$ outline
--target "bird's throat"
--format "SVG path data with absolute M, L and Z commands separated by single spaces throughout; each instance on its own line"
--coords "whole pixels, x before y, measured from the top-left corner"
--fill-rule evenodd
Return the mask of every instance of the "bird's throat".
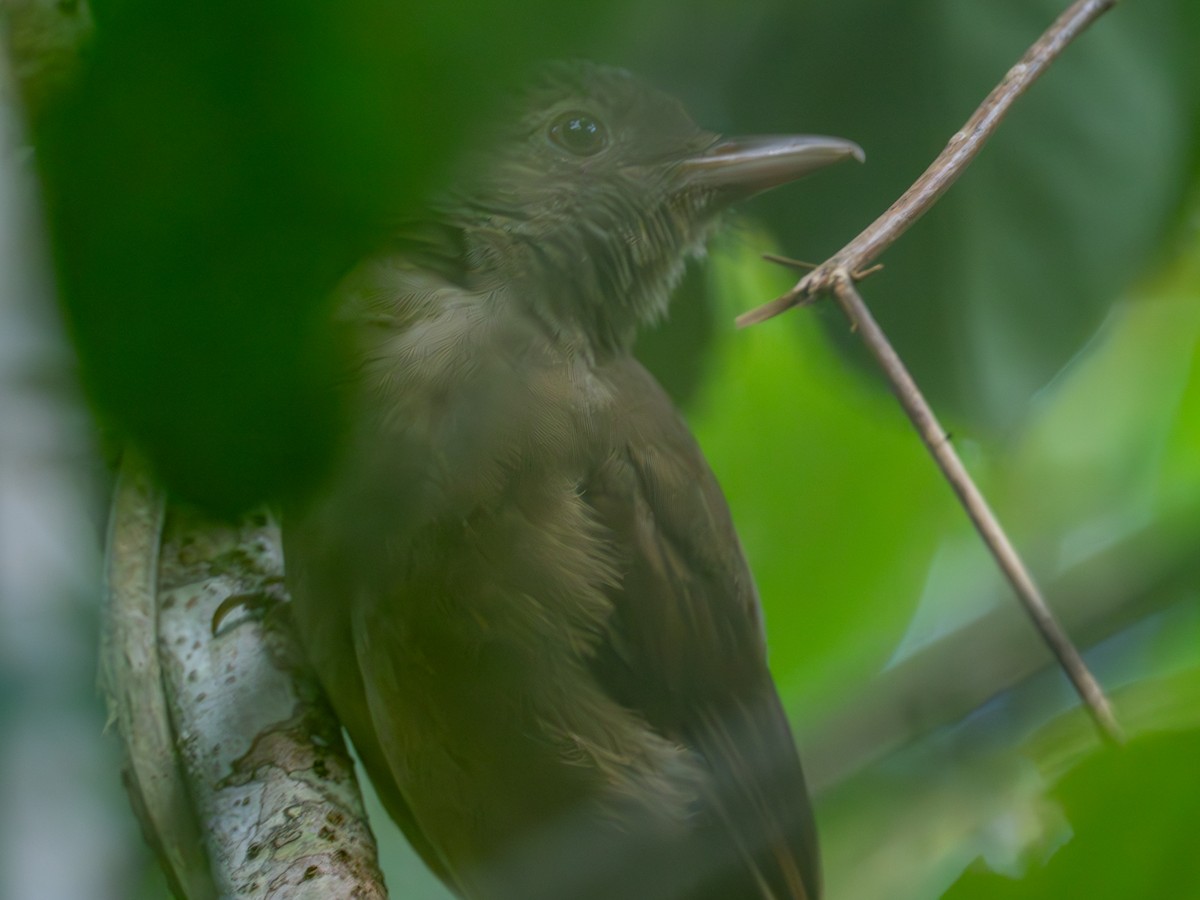
M 671 294 L 681 279 L 687 260 L 700 254 L 716 223 L 715 217 L 697 205 L 682 200 L 677 203 L 664 203 L 631 216 L 627 209 L 609 219 L 596 211 L 552 227 L 503 229 L 503 248 L 495 247 L 481 257 L 490 260 L 486 280 L 503 284 L 516 302 L 526 305 L 557 337 L 601 359 L 630 353 L 639 328 L 665 317 Z M 498 231 L 489 229 L 493 242 Z

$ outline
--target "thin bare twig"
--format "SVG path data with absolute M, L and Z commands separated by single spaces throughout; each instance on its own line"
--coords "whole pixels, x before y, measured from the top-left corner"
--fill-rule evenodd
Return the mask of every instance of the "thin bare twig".
M 969 475 L 951 442 L 905 366 L 865 304 L 849 273 L 844 269 L 834 271 L 833 293 L 843 311 L 887 377 L 900 403 L 961 502 L 969 517 L 1047 644 L 1079 694 L 1103 736 L 1115 744 L 1123 741 L 1122 732 L 1107 698 L 1074 645 L 1046 603 L 1031 575 L 1005 533 L 984 497 Z
M 1101 15 L 1117 4 L 1118 0 L 1076 0 L 1009 71 L 916 182 L 885 212 L 833 257 L 807 274 L 786 294 L 738 317 L 737 325 L 743 327 L 766 320 L 832 289 L 838 269 L 858 274 L 893 243 L 925 213 L 958 178 L 998 127 L 1012 105 L 1044 72 L 1069 43 Z
M 810 787 L 818 793 L 838 786 L 917 738 L 962 724 L 989 699 L 1009 693 L 1052 668 L 1058 674 L 1057 660 L 1048 659 L 1038 640 L 1029 640 L 1027 619 L 1018 605 L 1004 604 L 895 663 L 820 721 L 801 722 L 799 737 Z M 1107 641 L 1170 610 L 1193 606 L 1192 591 L 1200 576 L 1200 559 L 1194 551 L 1200 543 L 1200 519 L 1182 512 L 1153 523 L 1056 573 L 1053 584 L 1045 586 L 1055 598 L 1056 611 L 1071 634 L 1091 644 Z M 1129 708 L 1121 720 L 1126 731 L 1143 731 L 1146 710 Z M 1052 700 L 1038 707 L 1042 714 L 1055 716 L 1059 707 Z M 1041 718 L 1022 706 L 1022 722 L 1031 726 Z M 990 599 L 994 592 L 987 590 L 981 595 Z
M 804 276 L 788 293 L 738 318 L 739 327 L 759 322 L 831 292 L 889 380 L 895 394 L 1032 620 L 1079 694 L 1102 736 L 1115 744 L 1124 739 L 1107 697 L 1049 607 L 983 496 L 967 472 L 941 425 L 855 287 L 855 281 L 866 275 L 866 267 L 907 230 L 951 186 L 997 128 L 1012 105 L 1078 35 L 1119 0 L 1076 0 L 1049 28 L 1006 75 L 918 180 L 882 215 L 837 254 Z

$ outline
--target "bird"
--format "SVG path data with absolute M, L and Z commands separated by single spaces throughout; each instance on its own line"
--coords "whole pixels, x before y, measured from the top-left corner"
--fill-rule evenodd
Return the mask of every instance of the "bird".
M 689 258 L 699 255 L 731 204 L 863 151 L 849 141 L 810 134 L 726 138 L 695 125 L 679 101 L 621 69 L 585 62 L 546 63 L 478 138 L 420 218 L 396 229 L 339 286 L 332 319 L 352 362 L 341 385 L 348 423 L 331 477 L 313 497 L 283 514 L 284 555 L 294 620 L 307 655 L 389 813 L 430 868 L 458 895 L 478 899 L 819 900 L 822 880 L 811 804 L 793 737 L 768 669 L 759 597 L 721 489 L 680 412 L 631 351 L 638 329 L 661 318 Z

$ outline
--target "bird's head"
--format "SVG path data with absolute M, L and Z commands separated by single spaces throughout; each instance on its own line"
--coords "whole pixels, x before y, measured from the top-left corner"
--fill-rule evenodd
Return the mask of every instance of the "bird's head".
M 835 138 L 799 135 L 728 139 L 696 126 L 679 102 L 621 70 L 582 63 L 558 63 L 545 67 L 501 123 L 495 137 L 470 158 L 458 183 L 453 207 L 461 214 L 471 270 L 484 285 L 490 280 L 510 287 L 514 302 L 527 303 L 556 330 L 583 338 L 597 353 L 629 347 L 637 327 L 662 315 L 688 256 L 701 250 L 719 213 L 733 202 L 848 157 L 863 158 L 856 144 Z

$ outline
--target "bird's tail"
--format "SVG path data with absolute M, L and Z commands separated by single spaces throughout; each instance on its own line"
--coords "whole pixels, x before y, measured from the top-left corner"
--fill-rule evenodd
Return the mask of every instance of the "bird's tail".
M 713 860 L 725 871 L 705 880 L 705 888 L 694 896 L 700 900 L 820 900 L 820 867 L 814 820 L 802 769 L 786 718 L 774 690 L 766 690 L 749 699 L 738 700 L 703 712 L 692 736 L 715 776 L 708 806 L 728 850 Z

